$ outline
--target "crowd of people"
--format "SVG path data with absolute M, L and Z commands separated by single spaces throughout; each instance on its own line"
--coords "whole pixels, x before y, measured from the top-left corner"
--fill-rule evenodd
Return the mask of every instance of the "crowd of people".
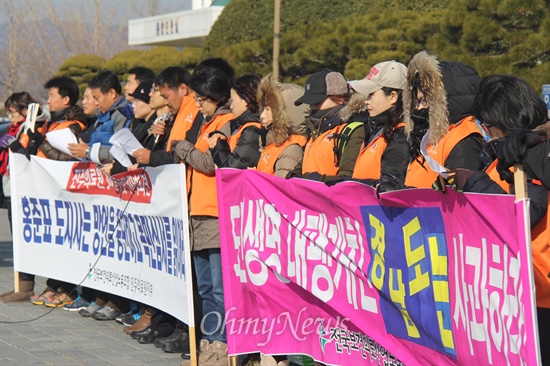
M 202 324 L 199 348 L 199 365 L 227 365 L 226 332 L 215 317 L 201 317 L 212 312 L 225 315 L 215 171 L 220 168 L 254 169 L 278 177 L 316 180 L 332 185 L 351 179 L 375 187 L 378 193 L 411 188 L 455 189 L 459 191 L 487 193 L 514 193 L 512 165 L 522 163 L 527 174 L 539 334 L 543 363 L 549 364 L 550 324 L 550 220 L 548 213 L 550 182 L 550 123 L 546 105 L 527 82 L 515 76 L 491 75 L 482 80 L 475 69 L 461 62 L 441 60 L 424 51 L 413 56 L 408 65 L 390 60 L 373 65 L 365 79 L 347 81 L 339 71 L 322 69 L 308 77 L 305 88 L 295 84 L 281 83 L 269 76 L 245 75 L 236 77 L 234 70 L 224 59 L 212 58 L 200 62 L 191 73 L 179 66 L 168 67 L 157 75 L 145 67 L 130 68 L 124 90 L 114 71 L 102 70 L 88 82 L 81 105 L 77 104 L 79 93 L 77 83 L 69 77 L 55 77 L 47 82 L 49 114 L 42 108 L 33 130 L 22 131 L 28 108 L 35 100 L 26 92 L 14 93 L 6 100 L 5 107 L 12 122 L 7 134 L 0 139 L 0 173 L 5 184 L 9 179 L 8 150 L 55 160 L 87 159 L 99 162 L 103 172 L 110 175 L 147 166 L 185 163 L 188 170 L 188 200 L 191 238 L 197 324 Z M 75 291 L 75 285 L 48 278 L 46 290 L 35 296 L 33 274 L 20 273 L 19 291 L 0 295 L 4 302 L 31 300 L 33 304 L 64 308 L 98 320 L 116 320 L 125 324 L 124 331 L 141 343 L 153 343 L 166 352 L 180 352 L 185 359 L 189 357 L 189 338 L 186 325 L 163 311 L 134 303 L 120 297 L 85 288 Z M 111 156 L 109 140 L 113 134 L 127 127 L 144 147 L 133 152 L 131 167 L 127 168 Z M 46 133 L 67 127 L 79 141 L 68 145 L 69 156 L 48 144 Z M 247 358 L 248 365 L 289 365 L 288 357 L 260 355 Z M 8 185 L 4 184 L 3 196 L 9 199 Z

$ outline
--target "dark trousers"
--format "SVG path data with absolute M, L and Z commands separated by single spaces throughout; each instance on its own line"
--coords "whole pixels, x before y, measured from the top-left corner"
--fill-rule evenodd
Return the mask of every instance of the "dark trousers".
M 545 366 L 550 366 L 550 308 L 537 308 L 537 313 L 539 333 L 539 342 L 541 355 L 542 365 Z

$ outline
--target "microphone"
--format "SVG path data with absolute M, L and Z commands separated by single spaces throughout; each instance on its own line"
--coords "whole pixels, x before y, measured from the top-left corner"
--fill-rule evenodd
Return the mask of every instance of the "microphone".
M 165 112 L 154 121 L 153 126 L 157 124 L 160 121 L 167 123 L 173 116 L 171 112 Z M 155 145 L 157 144 L 160 136 L 160 134 L 155 136 Z

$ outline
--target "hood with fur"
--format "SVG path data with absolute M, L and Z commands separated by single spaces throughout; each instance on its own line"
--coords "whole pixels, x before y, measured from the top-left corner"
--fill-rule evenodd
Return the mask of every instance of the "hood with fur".
M 279 83 L 269 76 L 265 76 L 261 81 L 258 90 L 258 100 L 262 107 L 270 107 L 273 115 L 273 121 L 270 127 L 271 138 L 278 147 L 288 139 L 290 134 L 305 134 L 305 116 L 308 110 L 308 105 L 304 104 L 297 106 L 294 105 L 294 101 L 301 97 L 304 92 L 304 88 L 295 84 L 291 84 Z
M 429 122 L 431 130 L 430 139 L 430 143 L 436 144 L 443 135 L 447 132 L 448 128 L 447 96 L 445 90 L 439 62 L 436 57 L 429 54 L 425 50 L 414 56 L 408 65 L 406 86 L 403 92 L 403 97 L 404 119 L 406 125 L 405 130 L 409 137 L 415 123 L 411 120 L 411 113 L 416 107 L 417 96 L 416 95 L 418 89 L 422 90 L 429 106 Z
M 355 93 L 351 95 L 351 96 L 345 107 L 340 111 L 340 115 L 344 121 L 357 122 L 355 121 L 350 121 L 350 119 L 354 115 L 365 113 L 367 112 L 367 107 L 365 103 L 367 96 L 360 93 Z
M 404 115 L 406 126 L 406 132 L 409 136 L 414 126 L 410 115 L 416 106 L 416 92 L 419 88 L 423 92 L 429 106 L 429 124 L 431 131 L 429 143 L 436 144 L 447 133 L 449 125 L 456 123 L 468 116 L 475 115 L 474 100 L 479 89 L 480 79 L 476 70 L 466 64 L 456 61 L 445 61 L 439 62 L 436 57 L 423 50 L 414 56 L 408 65 L 407 78 L 407 84 L 403 93 L 404 109 Z

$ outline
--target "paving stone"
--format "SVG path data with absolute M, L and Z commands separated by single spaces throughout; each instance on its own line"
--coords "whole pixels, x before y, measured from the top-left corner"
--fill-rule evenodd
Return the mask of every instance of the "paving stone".
M 5 303 L 0 301 L 0 366 L 29 366 L 33 365 L 72 366 L 109 366 L 180 365 L 182 361 L 179 354 L 167 354 L 151 345 L 140 345 L 122 331 L 122 326 L 114 321 L 102 322 L 80 316 L 74 312 L 57 309 L 35 321 L 13 324 L 1 322 L 26 321 L 46 314 L 50 309 L 27 302 L 23 303 Z M 13 257 L 10 233 L 7 223 L 6 210 L 0 208 L 0 293 L 13 289 Z M 35 293 L 40 293 L 45 287 L 46 278 L 36 276 Z

